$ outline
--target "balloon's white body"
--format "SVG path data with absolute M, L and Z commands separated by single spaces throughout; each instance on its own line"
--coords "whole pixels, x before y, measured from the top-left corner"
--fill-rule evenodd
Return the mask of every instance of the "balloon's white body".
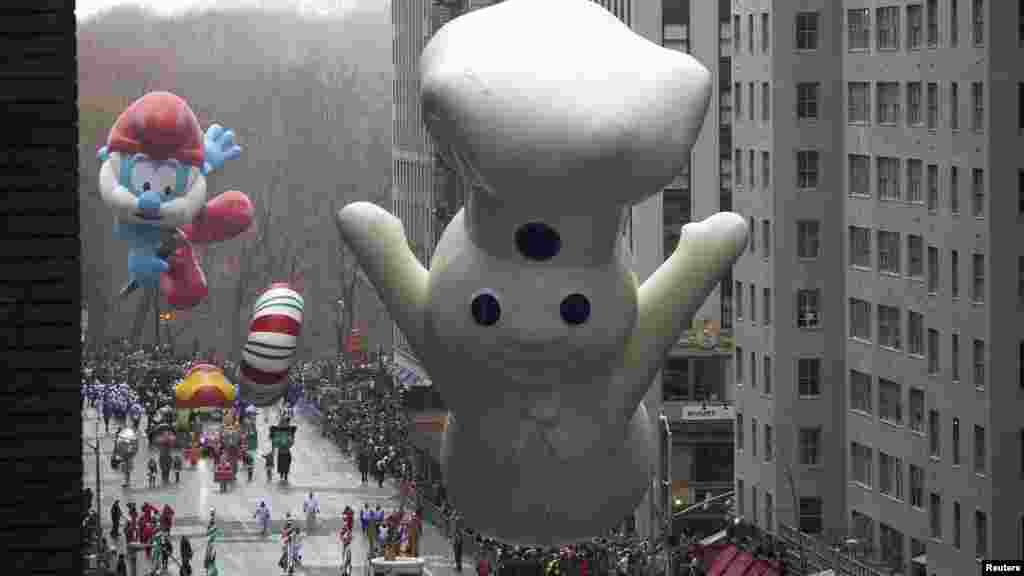
M 348 205 L 338 215 L 339 229 L 451 409 L 442 452 L 447 491 L 469 527 L 508 542 L 547 545 L 576 541 L 602 533 L 633 511 L 649 487 L 655 458 L 651 420 L 641 402 L 663 359 L 704 300 L 746 246 L 747 231 L 743 218 L 727 212 L 684 227 L 678 250 L 639 287 L 622 236 L 629 207 L 657 192 L 677 174 L 701 127 L 711 88 L 709 72 L 690 56 L 666 50 L 638 36 L 601 7 L 587 0 L 511 0 L 455 19 L 436 34 L 421 56 L 423 110 L 429 131 L 447 147 L 462 177 L 472 185 L 464 208 L 449 222 L 426 271 L 409 250 L 400 220 L 368 202 Z M 585 296 L 590 312 L 568 322 L 563 303 L 569 295 Z M 477 297 L 489 300 L 492 324 L 472 312 Z M 522 227 L 531 223 L 544 225 L 527 234 Z

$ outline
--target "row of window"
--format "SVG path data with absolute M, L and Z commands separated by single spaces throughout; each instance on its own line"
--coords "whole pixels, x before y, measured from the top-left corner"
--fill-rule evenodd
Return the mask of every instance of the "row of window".
M 801 532 L 808 534 L 821 534 L 823 526 L 823 500 L 819 497 L 800 497 L 799 502 L 800 513 L 799 518 L 799 528 Z M 756 484 L 751 486 L 750 497 L 750 503 L 746 502 L 745 481 L 741 478 L 737 478 L 735 489 L 737 514 L 751 519 L 753 525 L 761 525 L 760 508 L 758 500 L 758 488 Z M 764 492 L 763 526 L 770 531 L 774 531 L 774 501 L 772 493 L 766 490 Z
M 820 327 L 821 299 L 821 289 L 801 289 L 797 291 L 796 314 L 795 322 L 797 327 L 803 329 L 816 329 Z M 734 284 L 735 288 L 732 295 L 734 299 L 734 317 L 737 322 L 742 321 L 748 309 L 744 307 L 744 299 L 749 305 L 749 316 L 751 323 L 757 324 L 757 300 L 758 292 L 756 286 L 751 283 L 749 287 L 749 295 L 745 295 L 743 282 L 737 280 Z M 772 323 L 772 293 L 770 288 L 764 287 L 761 292 L 761 296 L 763 304 L 762 309 L 761 321 L 766 327 Z
M 872 43 L 877 51 L 895 51 L 905 46 L 907 50 L 919 50 L 924 46 L 936 49 L 940 43 L 940 23 L 942 19 L 938 0 L 926 0 L 924 5 L 918 1 L 905 6 L 905 25 L 901 26 L 901 9 L 897 6 L 885 6 L 874 9 L 874 35 L 872 35 L 872 11 L 868 8 L 848 9 L 846 13 L 847 51 L 871 51 Z M 822 28 L 821 15 L 819 11 L 800 11 L 795 14 L 795 49 L 799 51 L 814 51 L 819 48 Z M 768 12 L 761 12 L 760 17 L 760 42 L 755 42 L 755 14 L 746 14 L 746 51 L 751 54 L 755 54 L 755 45 L 759 45 L 761 54 L 769 53 L 771 37 Z M 983 46 L 985 39 L 985 9 L 984 0 L 971 0 L 971 41 L 976 46 Z M 959 44 L 960 12 L 957 0 L 950 0 L 947 25 L 949 30 L 948 46 L 956 48 Z M 742 15 L 733 14 L 733 48 L 738 53 L 743 49 Z M 1019 29 L 1020 41 L 1024 45 L 1024 3 L 1022 3 Z
M 796 359 L 797 377 L 796 389 L 801 398 L 818 398 L 822 392 L 822 359 L 817 357 L 805 357 Z M 758 374 L 759 370 L 756 352 L 751 351 L 749 355 L 749 364 L 745 365 L 746 359 L 743 348 L 736 346 L 734 353 L 734 375 L 737 387 L 742 387 L 749 377 L 749 383 L 752 389 L 758 389 Z M 761 391 L 767 395 L 771 395 L 773 391 L 772 376 L 772 357 L 766 354 L 762 358 L 762 369 Z
M 902 159 L 875 155 L 873 164 L 869 155 L 849 154 L 847 158 L 848 168 L 848 195 L 853 197 L 876 198 L 885 201 L 906 201 L 912 203 L 926 205 L 929 211 L 934 213 L 939 211 L 942 175 L 938 163 L 925 163 L 919 159 Z M 976 218 L 984 218 L 986 205 L 986 181 L 984 168 L 971 168 L 970 179 L 970 214 Z M 946 202 L 950 214 L 955 216 L 961 214 L 961 179 L 959 166 L 950 165 L 946 174 Z M 1024 171 L 1019 171 L 1019 209 L 1024 211 Z M 872 190 L 872 163 L 875 171 L 874 190 Z
M 909 309 L 906 316 L 907 334 L 906 350 L 909 355 L 927 359 L 927 369 L 929 374 L 936 375 L 941 371 L 941 337 L 938 331 L 931 328 L 925 330 L 924 314 Z M 904 344 L 902 338 L 902 312 L 899 308 L 880 304 L 875 306 L 877 313 L 877 341 L 880 346 L 896 351 L 903 350 Z M 850 338 L 867 343 L 872 343 L 872 304 L 864 300 L 849 298 Z M 973 339 L 972 352 L 972 384 L 980 390 L 986 387 L 986 353 L 985 340 Z M 953 333 L 950 340 L 951 380 L 958 383 L 961 379 L 960 362 L 960 338 L 957 333 Z
M 849 81 L 847 85 L 846 95 L 847 123 L 854 125 L 868 125 L 872 123 L 883 126 L 925 127 L 929 130 L 938 130 L 941 118 L 941 90 L 938 82 L 908 82 L 902 85 L 898 82 L 882 81 L 874 82 L 874 91 L 870 81 Z M 985 129 L 985 99 L 983 82 L 970 82 L 970 130 L 981 134 Z M 946 126 L 953 131 L 960 131 L 962 113 L 960 94 L 960 83 L 955 81 L 948 84 Z M 817 111 L 818 88 L 816 82 L 802 94 L 812 103 L 810 109 Z M 872 93 L 874 93 L 874 107 L 872 107 Z M 798 115 L 801 108 L 798 102 Z M 799 117 L 813 119 L 818 117 Z
M 942 19 L 938 0 L 926 0 L 925 6 L 918 2 L 905 5 L 905 25 L 901 27 L 901 11 L 899 6 L 885 6 L 876 8 L 874 12 L 874 49 L 880 51 L 891 51 L 900 50 L 902 44 L 909 51 L 919 50 L 925 45 L 929 48 L 937 48 L 940 43 L 940 23 Z M 846 11 L 847 50 L 861 52 L 870 51 L 872 47 L 872 11 L 868 8 L 855 8 Z M 971 0 L 971 41 L 976 46 L 984 45 L 985 9 L 984 0 Z M 957 0 L 949 0 L 948 23 L 949 34 L 948 45 L 955 48 L 959 45 L 960 12 Z
M 877 268 L 879 272 L 895 275 L 905 274 L 908 278 L 925 281 L 929 295 L 939 294 L 941 279 L 940 253 L 938 247 L 928 246 L 926 251 L 923 236 L 907 233 L 905 257 L 900 233 L 881 229 L 874 231 L 874 246 L 872 246 L 872 228 L 850 226 L 848 230 L 849 263 L 851 267 L 869 270 Z M 969 298 L 973 304 L 984 304 L 986 296 L 986 262 L 984 254 L 975 252 L 972 256 L 970 269 L 971 281 Z M 960 251 L 950 249 L 949 258 L 950 294 L 953 299 L 960 299 Z M 1018 298 L 1024 300 L 1024 258 L 1018 257 Z
M 822 426 L 800 427 L 798 431 L 798 443 L 799 449 L 798 460 L 801 465 L 810 466 L 820 466 L 822 462 Z M 750 446 L 752 456 L 757 459 L 759 450 L 758 437 L 759 430 L 763 430 L 763 447 L 762 454 L 764 462 L 773 462 L 775 457 L 774 444 L 774 430 L 772 425 L 766 424 L 761 427 L 756 417 L 751 417 L 750 428 L 751 439 Z M 740 412 L 736 414 L 736 450 L 745 451 L 746 443 L 743 430 L 743 416 Z
M 878 560 L 887 565 L 904 565 L 903 547 L 904 543 L 904 535 L 898 530 L 885 523 L 878 521 L 879 547 Z M 928 509 L 929 517 L 929 535 L 933 540 L 940 541 L 944 537 L 943 512 L 943 502 L 942 495 L 932 491 L 929 495 Z M 875 543 L 875 520 L 865 513 L 854 510 L 851 513 L 851 535 L 860 542 Z M 974 514 L 975 554 L 978 558 L 987 557 L 989 541 L 988 536 L 988 516 L 984 510 L 976 510 Z M 951 541 L 953 548 L 959 550 L 962 546 L 962 514 L 960 502 L 954 500 L 952 504 Z M 911 537 L 911 558 L 926 554 L 926 544 Z M 923 500 L 924 491 L 922 487 L 921 496 Z

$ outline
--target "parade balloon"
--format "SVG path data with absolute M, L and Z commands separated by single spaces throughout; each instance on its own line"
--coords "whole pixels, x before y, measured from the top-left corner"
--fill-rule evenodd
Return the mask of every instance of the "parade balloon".
M 193 247 L 190 243 L 184 243 L 175 250 L 168 260 L 170 268 L 168 273 L 160 276 L 161 290 L 170 306 L 177 310 L 185 310 L 195 307 L 208 296 L 208 286 L 206 278 Z
M 182 229 L 192 242 L 205 244 L 222 242 L 237 237 L 246 231 L 252 224 L 254 212 L 254 206 L 248 196 L 241 192 L 233 190 L 229 190 L 209 200 L 194 222 L 184 225 Z
M 242 397 L 258 406 L 266 406 L 275 402 L 285 395 L 288 387 L 288 373 L 295 358 L 298 338 L 302 328 L 304 302 L 302 296 L 287 283 L 274 283 L 256 301 L 247 339 L 242 356 L 241 373 Z
M 512 544 L 551 546 L 590 540 L 634 512 L 650 489 L 656 451 L 653 419 L 642 403 L 669 350 L 676 344 L 696 312 L 745 250 L 749 233 L 743 216 L 723 212 L 683 226 L 679 243 L 664 263 L 638 280 L 624 230 L 632 207 L 656 194 L 681 172 L 702 125 L 713 87 L 710 71 L 688 54 L 666 49 L 636 34 L 605 8 L 588 0 L 506 0 L 447 22 L 430 40 L 420 56 L 421 103 L 428 132 L 453 153 L 453 163 L 468 193 L 465 204 L 444 229 L 427 270 L 410 248 L 400 220 L 372 202 L 347 204 L 337 215 L 338 230 L 443 397 L 450 414 L 440 453 L 448 497 L 470 529 Z M 521 30 L 530 29 L 530 42 L 521 42 Z
M 185 376 L 177 385 L 175 389 L 175 404 L 178 409 L 224 407 L 231 405 L 237 397 L 237 391 L 235 386 L 229 382 L 222 369 L 212 364 L 201 363 L 195 365 L 186 372 Z

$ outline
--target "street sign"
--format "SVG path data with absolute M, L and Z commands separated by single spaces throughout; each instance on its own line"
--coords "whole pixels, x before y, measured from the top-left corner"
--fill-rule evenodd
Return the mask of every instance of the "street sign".
M 682 408 L 682 414 L 681 419 L 684 421 L 704 421 L 735 420 L 735 411 L 733 406 L 729 405 L 684 405 Z

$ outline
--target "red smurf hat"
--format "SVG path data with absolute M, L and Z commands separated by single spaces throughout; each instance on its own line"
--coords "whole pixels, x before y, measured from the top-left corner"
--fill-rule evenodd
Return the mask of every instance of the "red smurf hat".
M 167 92 L 152 92 L 146 94 L 131 104 L 117 119 L 109 134 L 107 145 L 109 151 L 130 154 L 144 153 L 153 160 L 175 159 L 185 164 L 201 167 L 204 160 L 203 137 L 197 118 L 186 102 L 177 95 Z

